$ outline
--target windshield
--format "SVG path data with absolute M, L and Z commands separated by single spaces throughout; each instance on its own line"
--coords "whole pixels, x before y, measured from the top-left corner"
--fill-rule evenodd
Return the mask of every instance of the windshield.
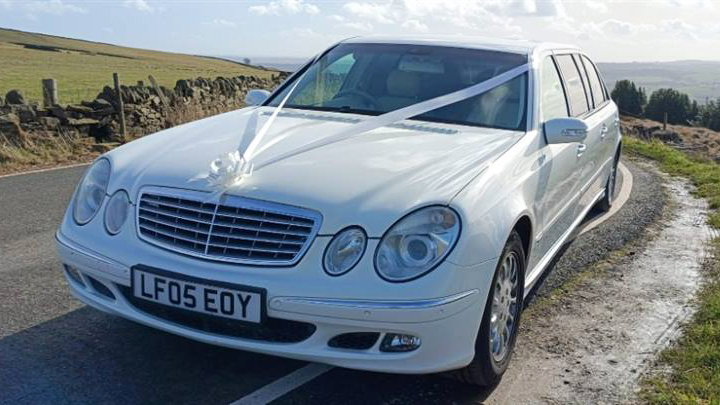
M 264 105 L 277 106 L 300 77 L 300 81 L 286 103 L 285 107 L 304 109 L 378 115 L 395 110 L 477 84 L 527 62 L 527 56 L 502 52 L 435 46 L 391 44 L 340 44 L 325 54 L 292 81 L 288 83 Z M 517 130 L 525 130 L 527 79 L 527 72 L 483 94 L 429 112 L 413 118 L 429 121 Z

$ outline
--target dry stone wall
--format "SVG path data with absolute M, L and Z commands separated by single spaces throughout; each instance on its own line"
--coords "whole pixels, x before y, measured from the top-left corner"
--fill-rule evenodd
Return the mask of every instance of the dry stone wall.
M 92 138 L 87 141 L 99 144 L 123 142 L 186 122 L 244 107 L 244 98 L 247 91 L 256 88 L 271 90 L 275 88 L 288 76 L 284 73 L 278 73 L 270 78 L 260 78 L 252 76 L 220 77 L 214 79 L 200 78 L 192 80 L 179 80 L 172 90 L 161 86 L 159 92 L 152 87 L 139 84 L 134 86 L 121 86 L 128 138 L 121 137 L 119 114 L 119 107 L 114 89 L 106 86 L 93 101 L 84 101 L 77 105 L 42 107 L 35 103 L 27 103 L 20 91 L 12 90 L 4 96 L 0 95 L 0 143 L 23 147 L 30 141 L 28 134 L 50 136 L 61 135 L 72 138 Z

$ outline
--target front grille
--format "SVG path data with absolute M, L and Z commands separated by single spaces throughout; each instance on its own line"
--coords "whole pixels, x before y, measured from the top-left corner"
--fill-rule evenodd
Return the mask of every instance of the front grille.
M 152 187 L 142 191 L 137 206 L 137 226 L 140 237 L 149 242 L 173 250 L 207 259 L 259 265 L 294 265 L 309 247 L 321 224 L 321 216 L 317 212 L 290 206 L 233 196 L 222 196 L 219 202 L 205 202 L 209 195 L 203 193 Z
M 202 314 L 184 309 L 164 305 L 135 297 L 129 287 L 123 286 L 118 286 L 126 300 L 139 310 L 145 313 L 175 324 L 184 326 L 192 329 L 230 337 L 278 343 L 295 343 L 303 341 L 310 337 L 316 330 L 316 326 L 310 323 L 268 317 L 260 324 L 251 324 L 237 320 Z

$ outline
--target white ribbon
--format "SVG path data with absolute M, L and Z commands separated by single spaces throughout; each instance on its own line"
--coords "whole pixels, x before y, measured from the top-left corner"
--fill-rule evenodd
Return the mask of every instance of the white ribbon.
M 211 186 L 220 190 L 212 195 L 221 194 L 240 183 L 244 177 L 251 176 L 253 171 L 269 165 L 314 149 L 364 134 L 375 129 L 399 122 L 479 95 L 512 80 L 528 71 L 530 65 L 524 64 L 472 86 L 367 119 L 337 133 L 257 163 L 252 162 L 254 155 L 261 153 L 276 143 L 279 139 L 270 142 L 259 150 L 257 148 L 280 112 L 302 79 L 300 76 L 260 130 L 254 134 L 260 108 L 256 109 L 248 121 L 244 132 L 243 139 L 252 139 L 244 152 L 240 152 L 241 147 L 234 151 L 220 156 L 211 163 L 210 173 L 204 173 L 191 180 L 206 179 Z

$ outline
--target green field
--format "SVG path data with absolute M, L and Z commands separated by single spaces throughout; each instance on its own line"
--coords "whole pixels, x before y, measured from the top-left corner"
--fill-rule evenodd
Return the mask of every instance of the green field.
M 0 28 L 0 96 L 4 96 L 10 89 L 18 89 L 31 101 L 42 101 L 41 79 L 52 78 L 57 79 L 60 102 L 66 104 L 93 99 L 105 85 L 112 85 L 112 73 L 117 71 L 123 84 L 134 84 L 141 79 L 149 85 L 148 75 L 153 75 L 161 86 L 172 87 L 178 79 L 205 77 L 248 75 L 267 77 L 274 72 L 225 60 L 181 54 L 138 49 L 5 29 Z

